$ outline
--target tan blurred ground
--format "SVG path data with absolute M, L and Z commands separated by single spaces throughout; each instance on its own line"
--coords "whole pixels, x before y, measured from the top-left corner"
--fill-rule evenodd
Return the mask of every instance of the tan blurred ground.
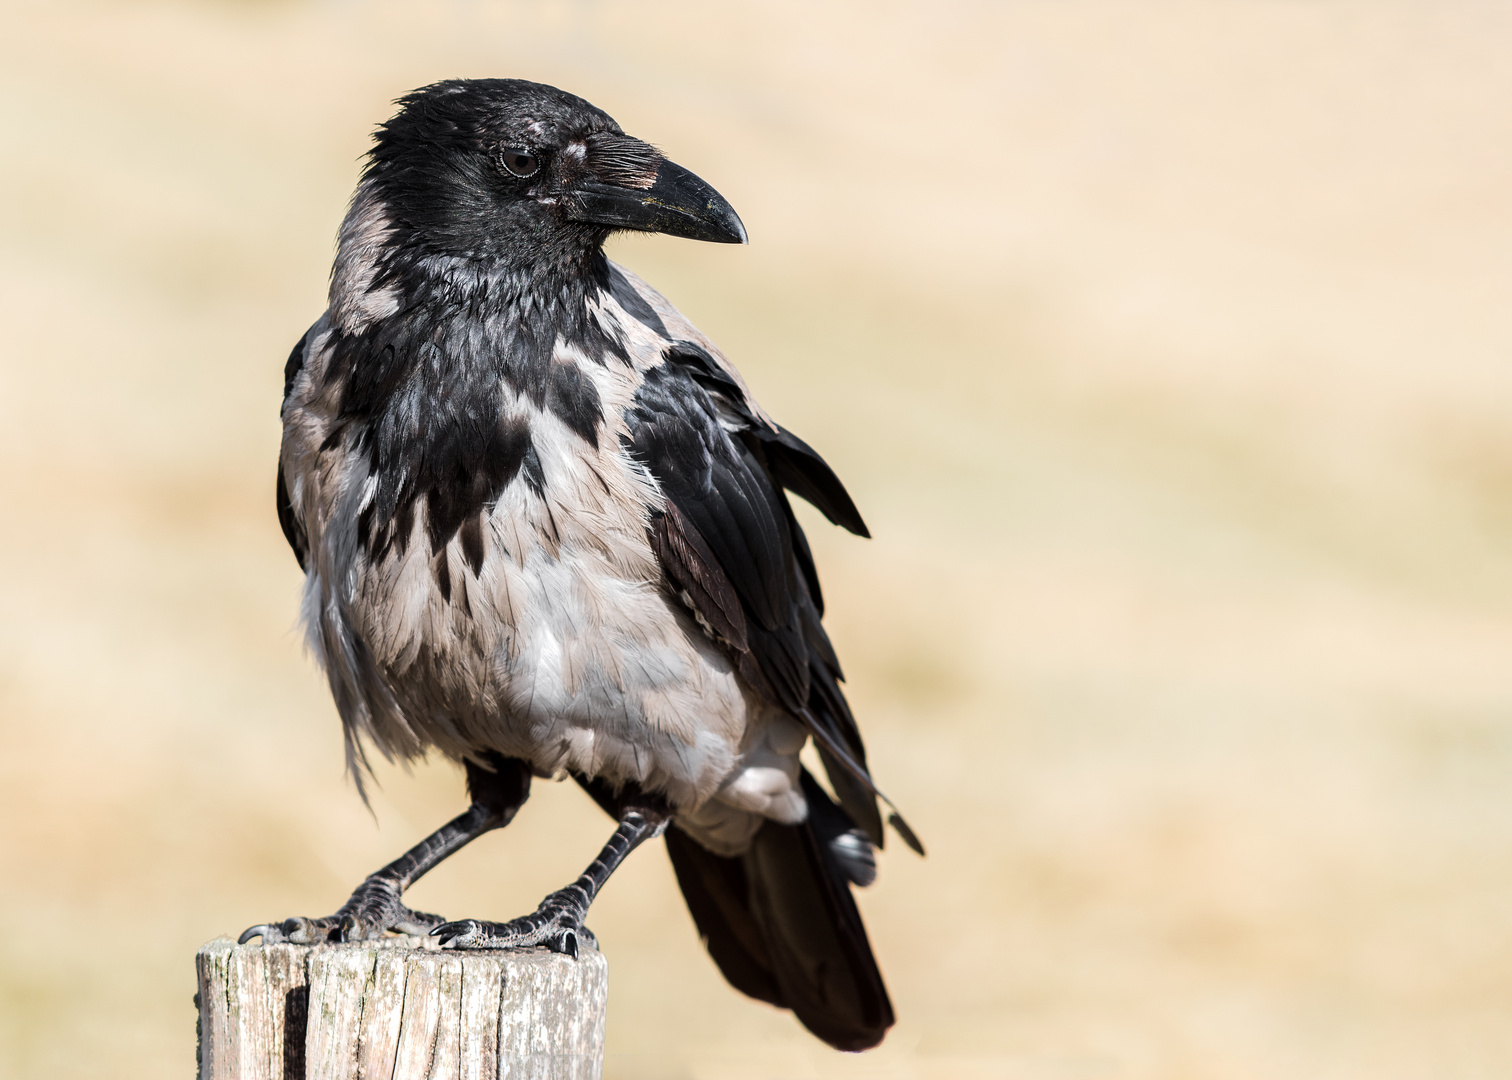
M 837 639 L 880 775 L 932 846 L 927 862 L 892 849 L 864 906 L 902 1018 L 883 1049 L 861 1058 L 830 1054 L 783 1015 L 729 991 L 699 949 L 660 851 L 645 850 L 613 881 L 592 919 L 613 964 L 609 1078 L 1450 1078 L 1512 1076 L 1512 63 L 1512 9 L 1495 3 L 1171 2 L 625 4 L 11 3 L 0 19 L 0 1077 L 187 1077 L 193 1068 L 192 951 L 204 939 L 274 915 L 330 910 L 358 878 L 460 807 L 459 778 L 445 765 L 385 774 L 375 827 L 342 777 L 335 713 L 293 630 L 298 575 L 271 513 L 280 370 L 288 348 L 320 309 L 332 238 L 370 129 L 398 93 L 441 76 L 521 74 L 578 91 L 718 185 L 741 212 L 754 240 L 745 250 L 642 237 L 615 248 L 722 343 L 772 410 L 823 450 L 849 483 L 878 538 L 866 544 L 814 524 Z M 515 827 L 484 840 L 416 888 L 417 903 L 457 916 L 517 914 L 577 871 L 605 836 L 605 822 L 575 789 L 543 784 Z

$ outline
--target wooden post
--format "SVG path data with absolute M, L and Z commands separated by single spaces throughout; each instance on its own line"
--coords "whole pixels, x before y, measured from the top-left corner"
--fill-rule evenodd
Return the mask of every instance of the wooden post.
M 607 963 L 600 952 L 585 943 L 577 960 L 542 950 L 498 951 L 439 950 L 427 939 L 401 937 L 349 945 L 236 944 L 228 937 L 209 942 L 198 952 L 199 1080 L 597 1080 L 601 1073 L 607 992 Z

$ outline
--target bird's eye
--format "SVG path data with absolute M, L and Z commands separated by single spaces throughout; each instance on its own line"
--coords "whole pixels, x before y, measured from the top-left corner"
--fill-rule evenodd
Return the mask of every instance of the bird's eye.
M 507 148 L 501 151 L 500 158 L 505 168 L 514 176 L 525 178 L 533 175 L 540 169 L 540 160 L 539 156 L 522 149 L 514 148 Z

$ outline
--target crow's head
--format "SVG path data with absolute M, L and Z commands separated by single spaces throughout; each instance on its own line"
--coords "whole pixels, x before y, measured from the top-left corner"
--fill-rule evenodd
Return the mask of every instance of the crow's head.
M 745 242 L 746 232 L 732 208 L 714 189 L 646 143 L 624 134 L 612 118 L 580 98 L 546 85 L 517 80 L 445 80 L 400 98 L 400 111 L 377 131 L 364 182 L 382 206 L 394 242 L 421 253 L 522 262 L 567 260 L 597 248 L 613 229 L 633 229 L 719 242 Z

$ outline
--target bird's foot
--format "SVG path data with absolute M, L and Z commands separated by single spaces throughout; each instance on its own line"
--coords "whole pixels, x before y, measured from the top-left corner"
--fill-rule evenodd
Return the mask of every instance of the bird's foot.
M 351 942 L 380 939 L 387 932 L 418 935 L 427 934 L 445 922 L 442 916 L 411 910 L 400 902 L 400 887 L 391 880 L 374 877 L 364 881 L 335 915 L 317 918 L 292 917 L 277 923 L 251 926 L 240 935 L 238 943 L 243 944 L 260 935 L 265 943 L 288 942 L 299 944 L 313 944 L 325 942 Z
M 594 935 L 583 925 L 588 905 L 586 895 L 581 887 L 574 885 L 547 896 L 535 913 L 502 924 L 478 920 L 461 920 L 437 926 L 429 932 L 440 939 L 443 947 L 458 949 L 509 949 L 540 947 L 576 958 L 582 945 L 597 947 Z

